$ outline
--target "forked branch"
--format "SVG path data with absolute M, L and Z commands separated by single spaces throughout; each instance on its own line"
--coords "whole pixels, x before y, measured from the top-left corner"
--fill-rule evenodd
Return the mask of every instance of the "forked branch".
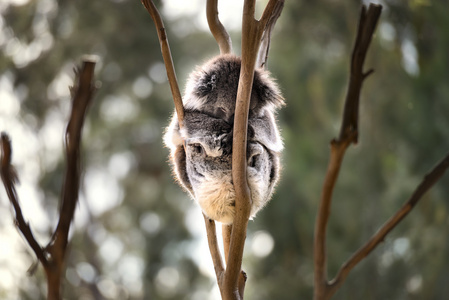
M 346 149 L 352 143 L 357 143 L 358 133 L 359 100 L 362 83 L 373 71 L 363 72 L 363 65 L 372 36 L 381 12 L 381 6 L 371 4 L 367 12 L 364 6 L 361 13 L 357 36 L 352 55 L 350 71 L 351 75 L 344 110 L 342 123 L 339 138 L 331 142 L 331 150 L 329 163 L 323 186 L 319 209 L 316 221 L 314 246 L 315 282 L 314 300 L 330 299 L 343 283 L 351 270 L 380 244 L 391 230 L 404 219 L 422 197 L 443 175 L 449 167 L 449 154 L 433 169 L 428 173 L 407 202 L 358 250 L 343 264 L 333 280 L 328 281 L 327 276 L 326 251 L 326 229 L 331 209 L 332 195 Z
M 90 105 L 94 93 L 96 89 L 93 80 L 95 62 L 91 61 L 84 61 L 81 69 L 76 71 L 76 75 L 78 80 L 71 89 L 73 99 L 70 118 L 66 129 L 65 140 L 67 166 L 65 175 L 59 222 L 49 246 L 65 250 L 67 243 L 70 225 L 73 218 L 75 209 L 78 199 L 78 194 L 80 182 L 80 150 L 82 130 L 87 110 Z
M 215 228 L 215 222 L 204 218 L 208 235 L 209 245 L 222 298 L 227 300 L 236 299 L 243 299 L 246 275 L 241 269 L 243 251 L 246 235 L 246 230 L 251 207 L 249 190 L 246 177 L 246 164 L 247 128 L 249 108 L 249 101 L 251 93 L 256 62 L 263 33 L 267 30 L 271 31 L 283 5 L 284 0 L 270 0 L 266 7 L 260 20 L 254 19 L 255 5 L 255 0 L 245 0 L 243 12 L 242 39 L 242 61 L 236 103 L 233 140 L 232 174 L 236 195 L 235 216 L 232 228 L 224 226 L 225 259 L 227 263 L 226 269 L 224 269 L 221 255 L 218 249 Z M 164 26 L 161 18 L 152 0 L 142 0 L 143 4 L 151 16 L 157 28 L 158 36 L 174 100 L 180 126 L 182 128 L 184 112 L 182 102 L 178 87 Z M 231 42 L 229 36 L 218 18 L 217 0 L 207 0 L 207 16 L 210 28 L 219 45 L 222 54 L 231 52 Z
M 329 284 L 330 289 L 336 291 L 344 281 L 349 273 L 356 265 L 373 251 L 385 238 L 387 234 L 401 222 L 422 198 L 425 193 L 442 177 L 449 167 L 449 152 L 445 158 L 438 163 L 424 178 L 422 182 L 418 186 L 405 204 L 388 220 L 382 226 L 360 249 L 356 251 L 350 259 L 344 263 L 333 280 Z
M 314 248 L 315 287 L 314 294 L 314 300 L 329 299 L 335 291 L 330 289 L 327 277 L 326 237 L 327 225 L 331 209 L 332 194 L 338 177 L 340 168 L 347 148 L 351 143 L 356 143 L 358 138 L 358 123 L 360 91 L 364 80 L 372 71 L 364 73 L 363 66 L 368 48 L 381 12 L 382 7 L 379 5 L 370 4 L 368 12 L 364 5 L 362 9 L 357 34 L 356 40 L 353 51 L 350 70 L 350 79 L 344 109 L 342 124 L 339 139 L 331 141 L 331 148 L 330 159 L 324 182 L 315 225 Z
M 66 152 L 67 166 L 61 202 L 61 207 L 58 224 L 48 245 L 43 249 L 36 241 L 28 224 L 24 219 L 15 188 L 15 184 L 18 180 L 17 175 L 11 164 L 11 156 L 12 152 L 9 137 L 3 132 L 1 136 L 1 146 L 2 150 L 1 163 L 1 177 L 9 198 L 14 208 L 16 215 L 15 222 L 21 232 L 43 266 L 47 277 L 47 299 L 52 300 L 57 300 L 61 299 L 61 283 L 65 268 L 64 264 L 67 251 L 69 229 L 74 216 L 74 211 L 77 203 L 80 178 L 80 149 L 82 128 L 87 110 L 90 105 L 95 89 L 93 79 L 95 63 L 89 59 L 85 59 L 81 67 L 77 72 L 77 80 L 72 90 L 72 106 L 71 113 L 66 132 Z

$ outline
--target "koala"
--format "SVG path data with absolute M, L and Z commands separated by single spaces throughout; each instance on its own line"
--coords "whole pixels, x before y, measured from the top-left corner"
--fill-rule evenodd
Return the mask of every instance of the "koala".
M 176 176 L 180 184 L 200 206 L 207 217 L 225 224 L 232 224 L 235 213 L 235 191 L 232 178 L 232 147 L 234 115 L 240 71 L 241 59 L 234 55 L 227 54 L 215 57 L 193 71 L 188 78 L 183 99 L 185 112 L 183 129 L 180 131 L 176 111 L 164 135 L 164 142 L 170 149 L 170 158 Z M 268 202 L 279 179 L 280 167 L 280 154 L 283 149 L 283 144 L 275 119 L 275 111 L 285 103 L 277 85 L 266 70 L 256 69 L 254 75 L 254 80 L 251 94 L 248 124 L 247 155 L 247 179 L 251 194 L 251 219 Z

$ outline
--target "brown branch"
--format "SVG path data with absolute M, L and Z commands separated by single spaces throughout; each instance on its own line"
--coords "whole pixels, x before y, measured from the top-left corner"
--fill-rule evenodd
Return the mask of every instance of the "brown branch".
M 331 143 L 331 149 L 330 160 L 323 185 L 321 198 L 315 225 L 314 248 L 314 265 L 315 299 L 328 299 L 322 296 L 326 290 L 327 282 L 326 239 L 327 224 L 330 215 L 332 195 L 339 173 L 345 152 L 350 143 L 349 139 L 343 142 L 333 141 Z
M 359 105 L 360 93 L 364 79 L 374 71 L 371 70 L 365 73 L 363 71 L 363 66 L 368 48 L 370 44 L 377 23 L 381 13 L 382 7 L 381 5 L 370 4 L 369 8 L 367 13 L 365 6 L 362 6 L 356 39 L 352 54 L 350 72 L 350 79 L 344 108 L 343 119 L 340 131 L 339 140 L 343 140 L 351 136 L 353 144 L 358 142 L 358 127 Z
M 315 225 L 314 246 L 314 265 L 315 271 L 314 280 L 315 284 L 314 291 L 314 299 L 318 300 L 330 298 L 332 294 L 327 277 L 326 242 L 326 231 L 331 208 L 332 196 L 339 172 L 347 147 L 352 143 L 356 143 L 358 138 L 358 126 L 359 104 L 360 93 L 363 81 L 372 71 L 363 74 L 363 65 L 372 36 L 381 12 L 382 6 L 371 4 L 367 12 L 364 5 L 362 8 L 356 40 L 354 47 L 351 61 L 350 78 L 345 104 L 342 123 L 339 138 L 331 142 L 331 148 L 330 159 L 324 181 Z
M 13 206 L 15 213 L 15 224 L 19 229 L 43 266 L 47 266 L 47 259 L 45 255 L 45 252 L 36 240 L 29 225 L 24 219 L 15 187 L 15 183 L 19 181 L 16 171 L 12 165 L 11 166 L 12 152 L 10 138 L 6 133 L 2 132 L 1 135 L 1 168 L 0 172 L 3 183 L 10 201 Z
M 224 224 L 222 226 L 222 234 L 224 251 L 225 261 L 227 265 L 229 255 L 229 251 L 231 235 L 232 231 L 232 225 L 228 225 Z
M 280 16 L 284 6 L 284 0 L 275 2 L 275 6 L 272 11 L 272 14 L 268 17 L 267 24 L 261 39 L 261 45 L 259 49 L 256 66 L 260 68 L 265 68 L 267 63 L 271 40 L 271 34 L 277 21 Z
M 350 272 L 356 265 L 373 251 L 384 239 L 389 232 L 403 220 L 423 196 L 443 175 L 449 167 L 449 154 L 429 173 L 425 177 L 409 199 L 375 234 L 344 263 L 333 280 L 329 282 L 327 278 L 326 251 L 326 230 L 331 208 L 332 195 L 346 149 L 352 143 L 357 143 L 358 131 L 359 100 L 362 83 L 374 70 L 363 72 L 363 65 L 372 36 L 381 12 L 381 6 L 371 4 L 367 12 L 365 7 L 362 8 L 356 41 L 352 54 L 350 83 L 348 88 L 339 140 L 332 140 L 330 159 L 323 186 L 321 199 L 315 226 L 315 236 L 314 245 L 315 283 L 314 300 L 330 299 L 343 283 Z
M 388 220 L 381 227 L 360 249 L 356 251 L 350 259 L 344 263 L 333 280 L 329 284 L 329 289 L 332 294 L 338 289 L 345 280 L 349 273 L 358 263 L 372 252 L 385 238 L 387 234 L 401 222 L 422 198 L 425 193 L 442 177 L 449 167 L 449 152 L 445 158 L 438 163 L 424 178 L 422 182 L 418 186 L 405 204 Z
M 61 299 L 61 293 L 60 289 L 65 267 L 65 259 L 67 251 L 69 229 L 74 217 L 74 212 L 77 205 L 80 181 L 80 149 L 82 132 L 85 116 L 90 105 L 94 93 L 96 89 L 93 81 L 95 65 L 95 61 L 89 58 L 85 58 L 80 69 L 76 71 L 77 79 L 74 86 L 71 88 L 72 100 L 72 105 L 71 112 L 65 135 L 66 156 L 67 164 L 64 182 L 59 219 L 58 224 L 46 249 L 51 257 L 51 264 L 45 269 L 47 277 L 48 293 L 48 299 Z
M 223 278 L 222 277 L 224 273 L 224 268 L 222 259 L 218 245 L 216 233 L 216 230 L 215 221 L 208 218 L 203 214 L 204 219 L 206 228 L 208 243 L 216 275 L 217 279 Z
M 236 193 L 236 214 L 230 235 L 229 248 L 229 253 L 224 256 L 228 258 L 226 271 L 224 271 L 216 241 L 215 222 L 205 219 L 208 236 L 209 246 L 217 275 L 217 279 L 223 299 L 242 299 L 246 276 L 241 270 L 241 266 L 247 225 L 251 206 L 248 184 L 246 178 L 246 157 L 247 127 L 249 107 L 249 101 L 252 88 L 255 64 L 263 32 L 272 18 L 273 12 L 277 6 L 277 2 L 282 0 L 270 0 L 264 12 L 260 21 L 254 19 L 255 0 L 245 0 L 243 16 L 242 37 L 242 64 L 237 95 L 235 119 L 234 125 L 232 174 Z M 163 56 L 177 112 L 179 125 L 183 126 L 184 111 L 171 56 L 167 38 L 162 20 L 152 0 L 142 0 L 142 3 L 150 14 L 156 26 Z M 230 38 L 218 18 L 217 0 L 207 1 L 207 16 L 211 31 L 219 44 L 221 53 L 229 53 L 231 46 Z
M 207 0 L 206 8 L 206 12 L 209 28 L 212 34 L 216 40 L 218 44 L 221 54 L 226 54 L 232 52 L 232 42 L 230 37 L 226 30 L 222 24 L 219 19 L 219 15 L 217 6 L 218 4 L 218 0 Z
M 95 88 L 93 80 L 95 64 L 94 61 L 84 60 L 80 69 L 75 72 L 79 80 L 71 90 L 73 99 L 70 118 L 67 126 L 65 138 L 66 154 L 67 165 L 64 182 L 59 221 L 52 239 L 49 245 L 53 245 L 64 252 L 67 244 L 69 228 L 74 216 L 75 207 L 77 205 L 80 180 L 80 150 L 82 130 L 87 110 L 90 105 Z
M 169 45 L 163 21 L 153 1 L 149 0 L 140 0 L 145 7 L 149 13 L 156 27 L 159 41 L 164 62 L 172 94 L 180 128 L 181 130 L 183 127 L 184 113 L 184 109 L 176 75 Z
M 225 299 L 241 299 L 243 296 L 243 291 L 245 284 L 245 277 L 241 270 L 242 259 L 247 227 L 251 206 L 251 198 L 246 175 L 247 163 L 246 159 L 247 137 L 247 130 L 249 107 L 249 103 L 253 82 L 255 65 L 262 35 L 270 18 L 276 6 L 277 0 L 270 0 L 265 9 L 260 21 L 255 20 L 254 16 L 255 8 L 255 0 L 245 0 L 243 9 L 242 30 L 242 57 L 241 68 L 237 93 L 236 105 L 234 121 L 234 127 L 232 165 L 232 175 L 236 196 L 235 212 L 236 211 L 232 228 L 228 260 L 223 283 L 219 286 Z
M 68 234 L 71 223 L 73 219 L 78 196 L 80 177 L 80 153 L 81 133 L 85 116 L 95 90 L 93 80 L 95 62 L 85 59 L 80 70 L 77 73 L 77 81 L 71 90 L 73 99 L 70 119 L 66 131 L 66 152 L 67 166 L 59 219 L 58 224 L 47 246 L 43 249 L 36 241 L 28 224 L 24 220 L 18 200 L 14 184 L 17 180 L 17 176 L 15 171 L 11 164 L 11 147 L 9 137 L 3 132 L 1 138 L 2 155 L 1 158 L 1 177 L 7 191 L 8 196 L 13 206 L 16 213 L 16 224 L 42 264 L 45 270 L 47 278 L 47 300 L 57 300 L 61 299 L 61 280 L 63 279 L 65 258 L 68 241 Z

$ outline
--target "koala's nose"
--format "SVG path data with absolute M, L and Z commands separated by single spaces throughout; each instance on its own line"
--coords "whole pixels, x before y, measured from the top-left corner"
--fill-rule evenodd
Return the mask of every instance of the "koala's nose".
M 247 151 L 248 160 L 247 161 L 247 166 L 251 168 L 256 168 L 257 170 L 260 166 L 260 161 L 261 155 L 263 152 L 263 147 L 259 144 L 249 144 Z

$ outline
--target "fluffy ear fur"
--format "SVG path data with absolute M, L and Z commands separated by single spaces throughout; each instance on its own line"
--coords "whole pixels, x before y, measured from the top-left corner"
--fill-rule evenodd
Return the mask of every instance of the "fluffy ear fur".
M 186 163 L 186 154 L 183 146 L 177 146 L 173 154 L 173 164 L 175 168 L 175 171 L 176 175 L 183 187 L 193 195 L 193 191 L 187 174 Z
M 184 123 L 185 127 L 181 132 L 175 114 L 164 136 L 165 143 L 171 150 L 171 158 L 177 179 L 185 190 L 196 200 L 209 218 L 228 224 L 233 222 L 235 207 L 235 192 L 231 175 L 232 163 L 232 147 L 234 115 L 241 61 L 239 57 L 232 55 L 220 55 L 210 60 L 192 72 L 189 77 L 183 100 L 185 109 Z M 255 71 L 250 106 L 248 125 L 248 183 L 251 190 L 252 202 L 251 216 L 255 215 L 270 199 L 279 177 L 280 167 L 279 157 L 283 147 L 281 138 L 275 120 L 275 111 L 285 103 L 277 85 L 267 71 L 260 69 Z

